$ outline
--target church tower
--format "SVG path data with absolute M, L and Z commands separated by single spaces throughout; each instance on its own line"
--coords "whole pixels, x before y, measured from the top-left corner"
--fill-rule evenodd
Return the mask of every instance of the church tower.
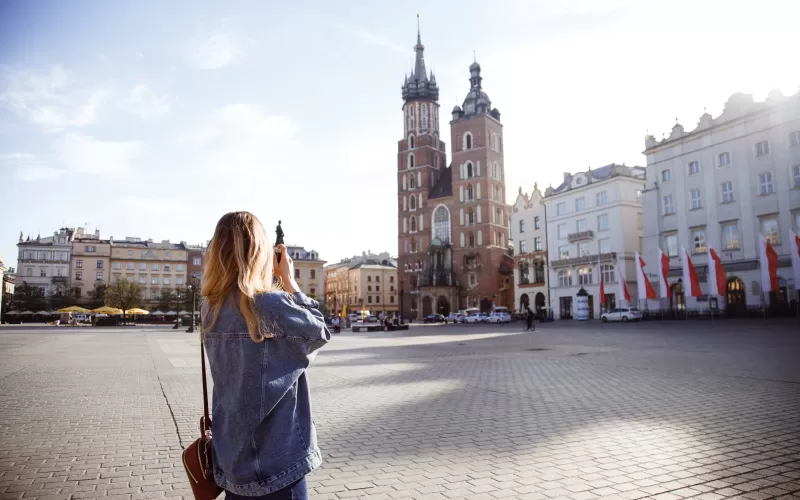
M 428 259 L 426 253 L 431 243 L 431 210 L 428 206 L 428 200 L 431 189 L 437 184 L 446 165 L 445 144 L 439 139 L 439 89 L 433 72 L 427 73 L 424 57 L 424 48 L 418 26 L 417 42 L 415 46 L 415 63 L 412 73 L 406 76 L 402 85 L 403 113 L 403 138 L 398 141 L 398 163 L 397 167 L 398 197 L 398 272 L 400 284 L 400 305 L 405 318 L 416 317 L 418 308 L 417 297 L 411 292 L 419 287 L 420 274 L 425 271 Z
M 510 207 L 506 203 L 503 149 L 503 129 L 500 119 L 500 112 L 492 107 L 489 97 L 482 89 L 481 66 L 475 62 L 469 66 L 470 78 L 470 89 L 461 107 L 454 106 L 451 119 L 452 181 L 454 205 L 458 207 L 457 214 L 453 213 L 454 238 L 459 238 L 454 243 L 454 268 L 460 271 L 461 293 L 467 307 L 478 307 L 484 310 L 504 302 L 502 292 L 508 285 L 508 239 L 510 219 Z

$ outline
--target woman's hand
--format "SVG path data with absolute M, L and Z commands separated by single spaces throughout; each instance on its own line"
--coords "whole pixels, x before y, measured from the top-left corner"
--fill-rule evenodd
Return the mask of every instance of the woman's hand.
M 273 254 L 273 273 L 281 282 L 284 288 L 284 290 L 292 294 L 301 291 L 295 280 L 294 273 L 293 261 L 289 255 L 284 244 L 280 244 L 275 247 L 275 251 Z M 278 251 L 280 251 L 281 257 L 280 263 L 277 259 Z

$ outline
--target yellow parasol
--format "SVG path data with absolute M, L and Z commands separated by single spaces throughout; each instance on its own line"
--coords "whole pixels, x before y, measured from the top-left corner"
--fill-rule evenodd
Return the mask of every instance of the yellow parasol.
M 56 312 L 63 313 L 90 313 L 91 311 L 89 310 L 76 305 L 77 306 L 72 306 L 60 309 Z
M 347 306 L 343 305 L 341 315 L 342 319 L 345 319 L 347 315 L 347 312 L 346 307 Z
M 91 311 L 99 314 L 114 315 L 121 315 L 123 310 L 108 306 L 102 306 Z
M 133 309 L 126 310 L 125 313 L 127 315 L 146 315 L 150 314 L 149 311 L 139 308 L 131 308 Z

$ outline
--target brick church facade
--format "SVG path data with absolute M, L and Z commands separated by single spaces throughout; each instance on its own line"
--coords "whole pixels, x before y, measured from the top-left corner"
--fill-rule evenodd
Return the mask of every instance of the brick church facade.
M 454 106 L 450 123 L 451 163 L 447 165 L 445 144 L 440 135 L 439 106 L 439 89 L 433 73 L 428 74 L 425 66 L 423 46 L 418 32 L 414 71 L 405 78 L 402 90 L 404 121 L 403 137 L 398 143 L 398 274 L 400 284 L 400 305 L 404 318 L 420 320 L 431 313 L 447 313 L 475 307 L 488 312 L 494 307 L 503 305 L 513 309 L 513 260 L 509 253 L 510 206 L 506 204 L 503 150 L 503 129 L 499 113 L 483 90 L 480 65 L 476 62 L 469 66 L 470 87 L 462 106 Z

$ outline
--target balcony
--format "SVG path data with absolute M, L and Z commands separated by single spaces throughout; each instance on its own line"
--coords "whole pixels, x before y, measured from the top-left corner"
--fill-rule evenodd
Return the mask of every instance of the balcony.
M 69 279 L 65 276 L 54 276 L 56 277 L 52 277 L 51 281 L 54 285 L 61 284 L 66 285 Z
M 566 267 L 576 265 L 595 263 L 599 261 L 601 262 L 608 261 L 616 262 L 617 256 L 616 252 L 610 252 L 610 253 L 587 255 L 573 258 L 553 260 L 550 261 L 550 267 L 556 268 L 559 267 Z
M 590 230 L 585 230 L 587 231 L 582 231 L 568 234 L 567 240 L 571 243 L 587 240 L 591 240 L 594 236 L 594 232 Z

